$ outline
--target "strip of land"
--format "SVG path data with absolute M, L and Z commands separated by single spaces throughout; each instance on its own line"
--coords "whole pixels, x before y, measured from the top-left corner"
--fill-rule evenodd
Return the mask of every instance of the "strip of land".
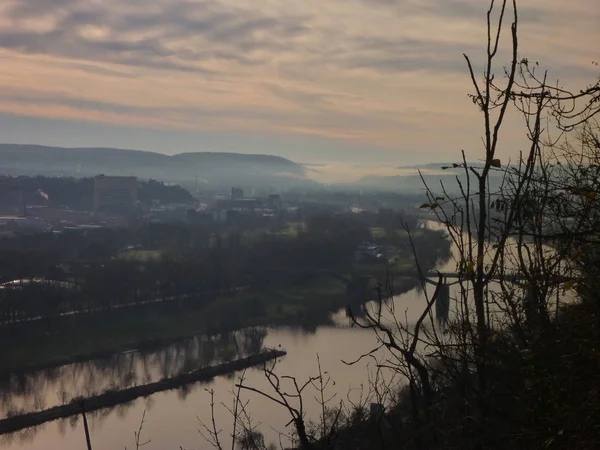
M 105 358 L 130 349 L 151 349 L 181 341 L 195 336 L 225 333 L 244 328 L 256 326 L 296 326 L 312 328 L 322 325 L 329 325 L 331 313 L 348 305 L 347 286 L 341 280 L 326 274 L 305 276 L 301 272 L 290 280 L 278 281 L 258 292 L 246 291 L 234 292 L 228 296 L 222 296 L 199 308 L 193 301 L 149 304 L 138 308 L 129 308 L 93 314 L 65 316 L 31 323 L 0 327 L 0 341 L 11 342 L 10 346 L 3 346 L 0 350 L 0 377 L 15 373 L 21 373 L 51 368 L 92 359 Z M 395 278 L 397 293 L 405 292 L 416 286 L 416 280 Z
M 77 399 L 67 404 L 58 406 L 41 411 L 21 415 L 0 420 L 0 435 L 14 432 L 55 420 L 80 414 L 83 406 L 86 412 L 91 412 L 101 409 L 132 401 L 140 397 L 145 397 L 155 393 L 178 388 L 191 383 L 210 380 L 215 377 L 246 369 L 286 355 L 284 350 L 269 350 L 248 357 L 213 366 L 209 366 L 152 383 L 116 391 L 110 391 L 83 400 Z

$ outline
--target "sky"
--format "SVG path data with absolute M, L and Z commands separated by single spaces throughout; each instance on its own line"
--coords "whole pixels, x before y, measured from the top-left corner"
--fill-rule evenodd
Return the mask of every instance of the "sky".
M 396 167 L 409 164 L 457 160 L 463 148 L 473 160 L 481 154 L 482 118 L 467 95 L 473 91 L 462 54 L 469 54 L 480 76 L 486 39 L 485 18 L 487 0 L 1 0 L 0 11 L 0 142 L 39 144 L 78 147 L 100 146 L 150 150 L 169 154 L 193 151 L 224 151 L 280 155 L 311 166 L 317 172 L 339 178 L 345 174 L 393 172 Z M 600 71 L 592 62 L 600 60 L 600 10 L 597 0 L 529 0 L 519 2 L 520 56 L 537 62 L 565 86 L 579 88 L 596 80 Z M 508 118 L 499 157 L 511 158 L 526 146 L 524 131 L 515 113 Z M 500 52 L 497 70 L 500 78 L 503 65 L 509 62 L 507 51 Z

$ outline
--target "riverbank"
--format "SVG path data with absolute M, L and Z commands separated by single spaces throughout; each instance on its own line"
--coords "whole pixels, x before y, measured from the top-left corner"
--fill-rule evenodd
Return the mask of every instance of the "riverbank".
M 261 292 L 243 291 L 219 297 L 203 308 L 199 308 L 191 301 L 149 305 L 88 315 L 59 317 L 51 320 L 11 325 L 0 329 L 0 340 L 10 341 L 12 345 L 0 347 L 0 374 L 29 372 L 92 359 L 109 357 L 114 354 L 134 349 L 140 350 L 157 348 L 199 335 L 224 333 L 243 328 L 255 326 L 298 326 L 309 330 L 331 323 L 330 314 L 347 305 L 345 282 L 331 275 L 323 275 L 303 277 L 299 275 L 292 278 L 276 282 Z M 412 289 L 416 282 L 411 279 L 398 279 L 394 282 L 399 293 Z
M 170 378 L 166 378 L 157 382 L 133 387 L 117 391 L 109 391 L 102 394 L 84 399 L 76 399 L 69 403 L 44 410 L 21 415 L 0 420 L 0 435 L 14 432 L 42 424 L 48 422 L 81 414 L 83 406 L 87 413 L 129 402 L 141 397 L 145 397 L 155 393 L 178 388 L 194 382 L 208 381 L 218 376 L 246 369 L 286 355 L 285 350 L 269 350 L 264 352 L 214 366 L 210 366 L 202 368 Z

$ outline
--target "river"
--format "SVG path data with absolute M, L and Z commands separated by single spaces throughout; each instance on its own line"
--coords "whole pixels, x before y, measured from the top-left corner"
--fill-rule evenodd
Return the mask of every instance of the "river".
M 196 338 L 157 351 L 139 352 L 118 355 L 108 359 L 85 362 L 2 381 L 0 385 L 0 413 L 2 417 L 19 412 L 51 407 L 78 396 L 95 394 L 111 388 L 121 388 L 150 382 L 207 364 L 214 364 L 258 351 L 261 347 L 284 348 L 288 354 L 277 363 L 276 372 L 281 375 L 293 375 L 301 382 L 318 374 L 317 354 L 323 368 L 335 383 L 330 385 L 328 392 L 337 395 L 334 402 L 350 399 L 356 401 L 366 396 L 375 377 L 374 362 L 365 360 L 349 367 L 343 361 L 350 361 L 376 347 L 376 339 L 372 331 L 352 327 L 342 311 L 335 315 L 336 326 L 320 327 L 311 332 L 289 328 L 244 330 L 210 339 Z M 214 379 L 211 383 L 199 383 L 175 390 L 158 393 L 112 409 L 93 414 L 88 418 L 94 450 L 135 449 L 134 435 L 145 412 L 141 441 L 150 443 L 140 448 L 147 450 L 179 449 L 200 450 L 214 448 L 199 434 L 200 422 L 210 423 L 210 389 L 215 391 L 215 417 L 225 443 L 231 428 L 231 415 L 221 403 L 231 405 L 234 386 L 240 373 Z M 86 448 L 82 417 L 71 417 L 21 432 L 0 437 L 0 450 L 78 450 Z M 251 392 L 243 392 L 243 399 L 250 401 L 248 408 L 268 442 L 276 442 L 279 432 L 290 432 L 286 425 L 290 418 L 285 410 L 271 401 Z M 423 293 L 416 289 L 393 298 L 394 308 L 413 323 L 426 305 Z M 262 389 L 269 389 L 261 369 L 249 369 L 245 374 L 245 384 Z M 309 418 L 318 418 L 319 405 L 314 400 L 315 388 L 307 393 L 306 411 Z M 456 263 L 452 260 L 438 268 L 442 271 L 454 271 Z
M 372 331 L 347 327 L 348 321 L 340 315 L 338 327 L 321 327 L 313 332 L 287 328 L 262 330 L 245 330 L 208 342 L 204 340 L 191 340 L 160 351 L 119 355 L 110 359 L 74 364 L 24 377 L 14 377 L 9 384 L 0 387 L 2 394 L 1 414 L 5 417 L 13 411 L 52 407 L 78 395 L 96 393 L 111 387 L 122 387 L 144 383 L 175 374 L 187 367 L 216 362 L 254 352 L 262 346 L 276 348 L 280 346 L 289 353 L 277 363 L 277 373 L 294 375 L 301 381 L 317 374 L 317 354 L 324 371 L 328 372 L 336 384 L 329 392 L 338 392 L 338 399 L 350 392 L 354 399 L 359 397 L 361 388 L 367 394 L 369 381 L 369 365 L 361 362 L 353 366 L 346 366 L 341 360 L 351 361 L 364 352 L 371 350 L 376 343 Z M 89 421 L 94 450 L 134 448 L 134 433 L 139 427 L 142 415 L 146 411 L 142 438 L 152 440 L 144 449 L 207 449 L 212 448 L 197 431 L 200 420 L 208 424 L 210 420 L 209 394 L 205 389 L 214 389 L 216 402 L 231 403 L 234 382 L 241 374 L 236 374 L 229 377 L 219 377 L 209 384 L 197 384 L 177 390 L 160 393 L 90 416 Z M 53 422 L 22 432 L 0 437 L 0 449 L 62 450 L 77 450 L 85 448 L 85 438 L 80 416 Z M 273 430 L 286 431 L 285 425 L 289 419 L 281 408 L 260 396 L 247 392 L 242 398 L 250 400 L 250 408 L 255 418 L 263 424 L 260 428 L 270 441 L 278 436 Z M 398 305 L 414 306 L 415 316 L 422 302 L 421 295 L 414 290 L 395 299 Z M 246 385 L 267 388 L 263 373 L 257 369 L 249 369 L 246 373 Z M 230 415 L 223 406 L 218 405 L 215 410 L 218 425 L 227 431 L 231 424 Z M 308 414 L 317 417 L 317 404 L 309 401 Z M 308 397 L 315 395 L 313 389 Z

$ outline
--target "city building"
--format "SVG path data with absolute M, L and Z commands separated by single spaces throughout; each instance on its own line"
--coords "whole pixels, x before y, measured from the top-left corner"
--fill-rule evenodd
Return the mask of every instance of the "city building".
M 243 189 L 235 187 L 232 187 L 231 190 L 231 200 L 239 200 L 244 199 L 244 193 Z
M 157 223 L 165 223 L 188 222 L 188 207 L 179 205 L 171 205 L 168 206 L 152 208 L 149 213 L 148 218 L 150 222 Z
M 358 245 L 355 250 L 354 258 L 356 263 L 376 264 L 381 263 L 386 263 L 387 259 L 385 253 L 385 249 L 380 245 L 364 242 Z
M 262 207 L 263 206 L 261 201 L 257 199 L 249 198 L 240 198 L 242 199 L 217 200 L 216 205 L 216 209 L 223 210 L 232 210 L 249 211 L 253 211 Z
M 0 229 L 5 231 L 26 232 L 39 232 L 50 231 L 52 230 L 52 226 L 43 220 L 37 217 L 11 216 L 0 216 Z
M 119 176 L 111 176 L 99 175 L 94 178 L 93 205 L 95 211 L 107 211 L 116 212 L 127 211 L 133 209 L 137 201 L 137 178 L 133 177 Z
M 220 223 L 227 223 L 232 224 L 239 220 L 240 216 L 240 210 L 218 210 L 213 212 L 213 221 Z
M 283 202 L 281 196 L 277 194 L 270 194 L 268 197 L 267 202 L 267 206 L 272 209 L 278 211 L 282 209 L 283 207 Z
M 212 210 L 201 208 L 196 209 L 189 209 L 187 212 L 187 222 L 193 224 L 205 224 L 213 222 L 215 219 L 215 214 Z

